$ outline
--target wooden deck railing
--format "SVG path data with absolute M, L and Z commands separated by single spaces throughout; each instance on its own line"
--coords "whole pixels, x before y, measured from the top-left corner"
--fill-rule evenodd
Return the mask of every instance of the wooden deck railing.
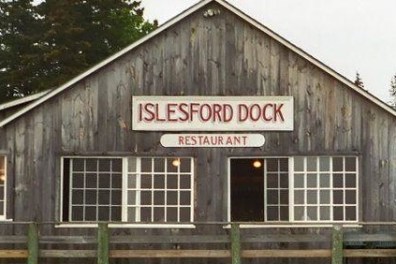
M 196 223 L 196 225 L 217 225 L 223 230 L 225 234 L 195 234 L 183 235 L 179 234 L 167 235 L 148 235 L 134 236 L 125 234 L 112 236 L 107 223 L 99 223 L 96 235 L 88 235 L 54 236 L 40 235 L 40 226 L 45 225 L 52 225 L 56 223 L 11 223 L 11 225 L 28 225 L 27 235 L 6 235 L 0 236 L 0 259 L 27 259 L 27 264 L 37 264 L 41 258 L 96 258 L 98 264 L 109 264 L 109 259 L 124 258 L 229 258 L 233 264 L 242 263 L 244 258 L 331 258 L 333 264 L 342 264 L 344 258 L 368 258 L 372 257 L 381 258 L 396 257 L 396 232 L 391 232 L 396 227 L 396 223 L 359 223 L 360 227 L 351 229 L 337 225 L 331 227 L 329 234 L 319 234 L 315 232 L 295 232 L 298 234 L 290 234 L 259 232 L 252 233 L 240 228 L 240 223 Z M 309 243 L 313 244 L 321 242 L 329 244 L 329 248 L 282 249 L 272 249 L 268 248 L 252 249 L 248 245 L 262 245 L 266 243 Z M 180 246 L 176 249 L 135 249 L 137 245 L 157 245 L 161 246 L 171 244 Z M 377 232 L 370 231 L 370 233 L 363 231 L 368 226 L 375 226 L 386 227 L 387 232 L 379 231 L 383 228 L 376 228 Z M 293 227 L 280 225 L 275 227 L 280 229 L 285 227 L 291 230 L 304 228 L 304 226 Z M 308 230 L 325 229 L 320 226 L 314 227 L 310 225 Z M 199 245 L 199 249 L 190 248 L 185 245 Z M 134 249 L 118 249 L 126 246 Z M 210 247 L 215 244 L 223 246 Z M 43 245 L 51 245 L 50 249 Z

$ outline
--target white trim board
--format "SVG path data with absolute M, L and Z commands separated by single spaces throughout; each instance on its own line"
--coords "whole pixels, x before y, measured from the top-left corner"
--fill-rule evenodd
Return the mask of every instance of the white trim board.
M 203 0 L 171 19 L 155 30 L 139 40 L 108 58 L 54 90 L 17 112 L 0 122 L 0 127 L 4 126 L 41 104 L 82 80 L 115 60 L 130 51 L 159 34 L 191 14 L 208 4 L 214 2 L 219 4 L 255 27 L 259 30 L 268 35 L 280 43 L 319 68 L 367 99 L 386 111 L 396 117 L 396 110 L 375 96 L 364 90 L 358 87 L 351 81 L 293 44 L 263 25 L 247 15 L 240 10 L 223 0 Z
M 108 224 L 109 229 L 110 228 L 130 228 L 161 229 L 167 229 L 171 228 L 176 229 L 194 229 L 197 227 L 193 224 L 162 224 L 140 223 L 115 223 L 113 222 Z M 55 227 L 58 228 L 97 228 L 98 224 L 91 223 L 91 224 L 78 223 L 68 222 L 61 222 L 63 223 L 56 224 Z
M 4 103 L 5 104 L 0 104 L 0 111 L 17 106 L 21 104 L 28 103 L 32 101 L 36 100 L 49 92 L 49 90 L 23 97 L 19 99 L 16 99 L 12 101 Z

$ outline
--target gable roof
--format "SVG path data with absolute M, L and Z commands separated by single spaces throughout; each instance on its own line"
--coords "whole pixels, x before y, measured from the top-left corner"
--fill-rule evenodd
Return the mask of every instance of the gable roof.
M 263 25 L 232 5 L 223 0 L 203 0 L 166 22 L 158 28 L 139 40 L 118 52 L 81 74 L 77 76 L 61 86 L 49 92 L 34 102 L 0 122 L 0 127 L 2 127 L 28 112 L 36 107 L 82 80 L 130 51 L 144 43 L 183 19 L 208 4 L 213 2 L 217 3 L 241 18 L 264 33 L 268 35 L 283 45 L 330 75 L 356 92 L 380 107 L 394 116 L 396 116 L 396 110 L 375 96 L 355 85 L 353 82 L 337 72 L 307 53 L 279 35 Z

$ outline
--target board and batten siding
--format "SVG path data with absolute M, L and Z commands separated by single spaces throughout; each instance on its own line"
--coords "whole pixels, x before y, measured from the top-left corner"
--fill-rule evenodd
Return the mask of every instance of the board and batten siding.
M 17 221 L 59 221 L 60 209 L 60 158 L 64 155 L 126 155 L 193 156 L 196 163 L 196 182 L 195 221 L 227 221 L 227 158 L 234 156 L 268 156 L 357 154 L 360 160 L 360 221 L 393 221 L 396 216 L 395 196 L 396 160 L 396 117 L 359 95 L 351 89 L 230 12 L 216 4 L 198 11 L 123 56 L 82 80 L 77 84 L 0 129 L 0 150 L 8 151 L 9 184 L 12 189 L 8 206 L 9 216 Z M 261 132 L 267 140 L 262 148 L 225 148 L 163 148 L 160 144 L 161 132 L 131 131 L 131 113 L 132 95 L 251 96 L 294 96 L 294 132 Z M 210 7 L 221 10 L 220 15 L 207 18 L 203 17 L 203 11 Z M 76 230 L 48 228 L 44 232 L 66 234 Z M 151 230 L 157 232 L 172 233 L 168 230 Z

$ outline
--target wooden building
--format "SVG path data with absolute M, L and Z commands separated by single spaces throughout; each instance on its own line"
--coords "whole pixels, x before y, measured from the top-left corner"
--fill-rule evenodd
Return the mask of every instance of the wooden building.
M 135 237 L 153 235 L 204 234 L 208 233 L 227 234 L 231 222 L 244 222 L 241 231 L 247 234 L 325 234 L 334 224 L 363 231 L 366 222 L 394 222 L 396 215 L 396 111 L 310 55 L 223 0 L 203 0 L 166 23 L 150 34 L 58 88 L 26 100 L 0 106 L 0 227 L 4 235 L 20 235 L 27 230 L 13 222 L 39 222 L 41 236 L 89 235 L 96 234 L 96 222 L 111 222 L 112 236 L 129 234 Z M 193 263 L 229 263 L 228 258 L 189 260 Z M 271 244 L 270 248 L 290 248 L 282 242 Z M 67 263 L 43 258 L 39 263 Z M 280 261 L 266 258 L 259 263 L 276 263 Z M 310 249 L 313 244 L 289 246 Z M 254 249 L 262 245 L 252 243 L 248 247 Z M 330 241 L 318 247 L 328 248 Z M 188 261 L 171 259 L 169 263 Z M 248 258 L 244 263 L 259 261 Z M 203 245 L 192 245 L 193 250 Z M 145 247 L 159 249 L 151 244 Z

